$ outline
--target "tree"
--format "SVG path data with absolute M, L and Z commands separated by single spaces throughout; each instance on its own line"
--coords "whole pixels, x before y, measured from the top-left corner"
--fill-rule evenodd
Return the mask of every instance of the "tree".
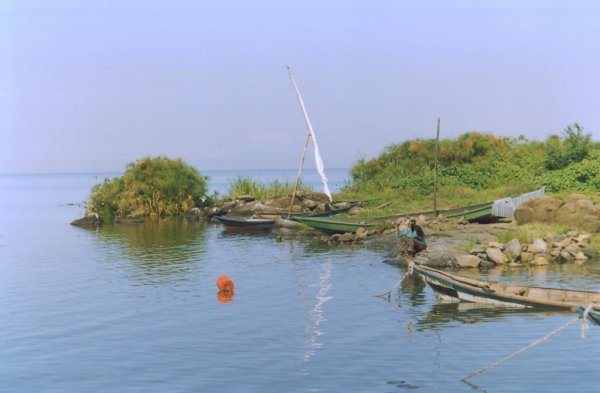
M 552 135 L 547 139 L 546 143 L 544 163 L 545 168 L 549 170 L 555 170 L 564 168 L 573 163 L 579 162 L 586 158 L 589 154 L 591 143 L 591 134 L 584 134 L 583 129 L 578 123 L 571 124 L 564 130 L 562 139 L 556 135 Z

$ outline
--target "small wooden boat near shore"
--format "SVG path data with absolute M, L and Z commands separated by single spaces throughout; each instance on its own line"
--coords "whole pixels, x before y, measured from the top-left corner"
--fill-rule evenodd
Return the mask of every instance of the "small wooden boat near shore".
M 588 310 L 586 306 L 577 306 L 575 309 L 583 318 L 589 320 L 592 324 L 596 325 L 600 325 L 600 311 L 592 309 Z
M 517 307 L 536 307 L 552 309 L 568 309 L 575 310 L 576 307 L 581 306 L 585 308 L 589 305 L 593 305 L 592 310 L 600 313 L 600 292 L 518 285 L 465 277 L 449 273 L 421 265 L 410 263 L 409 270 L 417 274 L 435 291 L 439 298 L 446 300 L 493 304 L 498 306 Z
M 274 219 L 264 219 L 256 218 L 238 217 L 216 216 L 214 217 L 229 229 L 240 230 L 247 230 L 268 231 L 272 230 L 276 220 Z

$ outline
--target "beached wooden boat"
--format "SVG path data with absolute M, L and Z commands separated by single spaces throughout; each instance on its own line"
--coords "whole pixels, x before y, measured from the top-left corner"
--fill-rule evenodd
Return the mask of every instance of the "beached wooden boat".
M 409 267 L 413 273 L 417 273 L 436 293 L 442 299 L 454 301 L 463 301 L 477 303 L 484 303 L 512 307 L 537 307 L 553 309 L 574 309 L 578 306 L 594 305 L 594 311 L 600 311 L 600 292 L 587 291 L 508 284 L 498 282 L 460 276 L 417 264 L 411 263 Z
M 329 217 L 344 213 L 346 213 L 354 207 L 360 205 L 360 202 L 354 202 L 349 205 L 345 207 L 330 210 L 319 213 L 295 213 L 291 214 L 290 218 L 297 217 Z M 288 213 L 279 213 L 283 218 L 287 218 Z
M 238 217 L 216 216 L 214 217 L 217 219 L 229 229 L 248 230 L 253 230 L 268 231 L 272 230 L 276 220 L 274 219 L 264 219 L 256 218 Z
M 290 219 L 305 224 L 311 227 L 327 233 L 344 233 L 348 232 L 353 233 L 357 231 L 361 227 L 367 230 L 372 230 L 378 227 L 380 224 L 358 219 L 353 219 L 337 217 L 333 218 L 327 217 L 294 216 Z
M 492 214 L 493 202 L 478 204 L 450 210 L 441 213 L 444 217 L 449 218 L 455 218 L 464 217 L 464 219 L 470 222 L 483 222 L 496 220 L 501 217 L 497 217 Z

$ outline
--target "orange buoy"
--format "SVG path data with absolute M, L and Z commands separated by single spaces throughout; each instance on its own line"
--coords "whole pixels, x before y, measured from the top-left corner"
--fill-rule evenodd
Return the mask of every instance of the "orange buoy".
M 226 291 L 219 291 L 217 295 L 217 300 L 221 303 L 227 303 L 232 301 L 233 300 L 234 292 L 232 291 L 224 292 Z
M 234 289 L 235 286 L 233 281 L 227 276 L 225 275 L 221 275 L 217 280 L 217 287 L 219 288 L 220 292 L 229 293 L 229 292 L 233 293 Z

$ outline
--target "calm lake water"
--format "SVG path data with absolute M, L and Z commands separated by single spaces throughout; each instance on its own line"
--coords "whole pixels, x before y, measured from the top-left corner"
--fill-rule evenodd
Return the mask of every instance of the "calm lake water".
M 390 290 L 404 274 L 404 269 L 383 263 L 386 252 L 357 247 L 332 248 L 322 243 L 299 241 L 276 242 L 271 234 L 252 235 L 226 232 L 221 225 L 167 220 L 137 226 L 108 225 L 92 231 L 68 225 L 83 214 L 81 203 L 104 175 L 0 175 L 0 392 L 396 392 L 413 391 L 468 392 L 476 390 L 492 392 L 547 392 L 600 391 L 596 380 L 600 374 L 600 328 L 592 326 L 583 340 L 579 321 L 536 347 L 470 380 L 471 386 L 460 379 L 515 352 L 572 320 L 575 314 L 520 311 L 437 303 L 432 291 L 417 280 L 405 280 L 388 300 L 374 296 Z M 600 267 L 597 261 L 583 266 L 553 266 L 540 270 L 525 270 L 487 273 L 499 280 L 600 290 Z M 225 273 L 237 284 L 233 301 L 224 304 L 217 300 L 216 278 Z M 224 191 L 228 180 L 237 176 L 232 172 L 210 172 L 212 190 Z M 279 176 L 285 172 L 289 181 L 295 181 L 295 171 L 266 171 L 259 176 Z M 329 178 L 342 186 L 348 173 L 341 171 Z

